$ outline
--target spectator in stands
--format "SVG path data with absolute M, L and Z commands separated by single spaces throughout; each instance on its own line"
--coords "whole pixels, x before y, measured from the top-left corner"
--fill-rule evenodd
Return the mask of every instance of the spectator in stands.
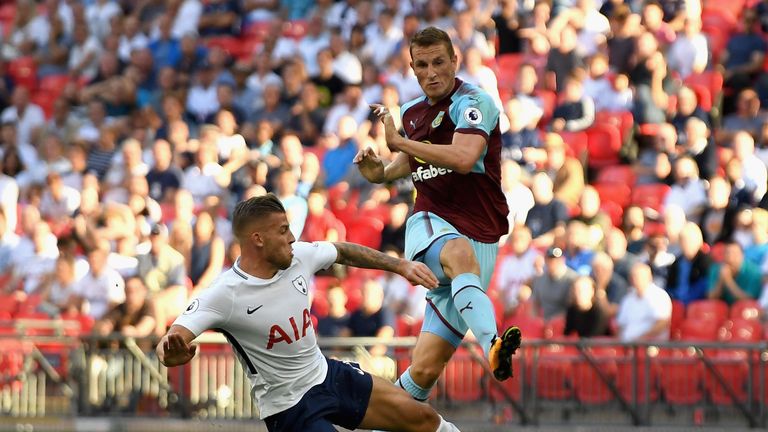
M 635 205 L 631 205 L 625 209 L 623 217 L 622 226 L 627 245 L 625 248 L 628 252 L 635 254 L 640 253 L 647 240 L 646 235 L 644 230 L 645 226 L 645 217 L 643 209 L 640 207 Z
M 594 104 L 591 98 L 584 95 L 582 79 L 575 73 L 566 78 L 562 101 L 556 106 L 552 115 L 551 129 L 555 132 L 567 131 L 569 132 L 585 130 L 594 123 L 595 109 Z
M 544 111 L 537 105 L 524 105 L 525 96 L 520 98 L 514 97 L 505 104 L 506 117 L 510 120 L 510 129 L 502 135 L 502 157 L 504 161 L 508 160 L 534 167 L 536 163 L 541 162 L 547 156 L 542 148 L 542 140 L 536 127 Z
M 320 104 L 320 94 L 318 89 L 312 82 L 304 84 L 302 89 L 300 99 L 291 109 L 292 117 L 285 126 L 288 131 L 297 135 L 303 145 L 310 147 L 315 146 L 317 138 L 322 130 L 327 113 L 327 109 L 323 108 Z
M 531 285 L 533 278 L 540 274 L 544 263 L 540 252 L 531 246 L 532 239 L 530 229 L 523 225 L 518 224 L 513 226 L 510 236 L 511 253 L 503 256 L 500 262 L 497 283 L 499 299 L 503 308 L 504 318 L 515 314 L 519 305 L 529 299 L 531 295 Z
M 356 311 L 352 313 L 349 319 L 349 328 L 353 337 L 374 337 L 383 342 L 391 339 L 394 335 L 395 319 L 391 311 L 383 304 L 384 294 L 383 288 L 380 283 L 375 280 L 370 279 L 365 282 L 362 287 L 363 297 L 363 302 L 360 308 Z M 376 345 L 369 348 L 369 352 L 376 357 L 385 356 L 387 349 L 385 345 Z
M 198 26 L 201 37 L 222 36 L 236 36 L 239 34 L 241 13 L 240 6 L 240 2 L 236 0 L 209 0 L 203 7 Z
M 44 15 L 36 13 L 36 3 L 31 0 L 21 0 L 16 3 L 16 14 L 13 20 L 13 27 L 11 28 L 9 41 L 12 48 L 16 48 L 21 55 L 31 55 L 36 49 L 41 48 L 47 43 L 50 26 Z
M 48 220 L 54 227 L 61 228 L 67 225 L 69 219 L 80 206 L 80 194 L 78 190 L 64 185 L 60 174 L 54 171 L 47 175 L 46 180 L 47 184 L 47 188 L 44 192 L 39 207 L 41 215 L 44 219 Z
M 665 58 L 659 50 L 658 42 L 651 33 L 646 32 L 639 35 L 636 42 L 637 48 L 632 68 L 629 74 L 630 82 L 635 88 L 635 95 L 634 99 L 635 105 L 633 112 L 635 121 L 640 124 L 647 123 L 663 123 L 666 119 L 666 111 L 669 105 L 668 96 L 664 87 L 667 80 L 667 67 Z
M 686 121 L 685 128 L 685 141 L 683 147 L 683 154 L 691 157 L 695 160 L 701 179 L 710 179 L 716 172 L 718 167 L 717 152 L 715 145 L 711 138 L 708 123 L 696 117 L 691 117 Z M 671 159 L 670 162 L 675 162 Z
M 150 246 L 148 252 L 137 255 L 138 263 L 138 274 L 146 284 L 157 308 L 157 331 L 165 330 L 168 320 L 178 315 L 186 304 L 187 290 L 187 278 L 183 255 L 170 246 L 168 240 L 168 230 L 163 224 L 154 224 L 149 233 Z
M 100 319 L 112 308 L 125 300 L 124 281 L 117 271 L 107 265 L 107 257 L 109 253 L 109 244 L 105 241 L 99 241 L 94 249 L 88 252 L 89 272 L 81 280 L 77 282 L 74 290 L 78 300 L 79 307 L 82 313 L 88 315 L 96 320 Z
M 716 176 L 709 180 L 708 198 L 707 204 L 698 223 L 702 230 L 705 242 L 709 244 L 713 244 L 730 239 L 733 230 L 737 208 L 736 202 L 731 196 L 731 187 L 728 181 L 724 177 Z
M 566 264 L 569 268 L 582 275 L 590 275 L 592 270 L 591 263 L 595 252 L 585 246 L 587 241 L 588 232 L 587 227 L 583 222 L 573 219 L 567 223 L 564 252 L 566 259 Z
M 205 197 L 211 195 L 220 196 L 229 185 L 231 180 L 231 173 L 218 163 L 218 151 L 215 142 L 208 140 L 203 140 L 199 142 L 199 147 L 195 159 L 195 164 L 187 168 L 182 179 L 182 188 L 191 192 L 194 198 L 195 204 L 202 204 Z
M 417 324 L 424 319 L 424 313 L 427 306 L 426 298 L 424 294 L 424 288 L 421 286 L 412 286 L 408 280 L 397 274 L 385 272 L 375 280 L 384 288 L 384 306 L 392 312 L 395 316 L 400 318 L 409 324 Z M 388 255 L 398 258 L 402 258 L 404 252 L 391 249 L 382 248 Z
M 755 154 L 755 144 L 753 136 L 745 131 L 739 131 L 733 137 L 733 153 L 734 159 L 740 162 L 742 170 L 746 190 L 751 192 L 749 203 L 753 205 L 758 203 L 765 194 L 768 188 L 768 170 L 763 162 Z
M 567 266 L 564 251 L 558 247 L 550 247 L 545 254 L 545 266 L 543 274 L 532 278 L 531 287 L 532 311 L 534 315 L 543 317 L 546 321 L 564 315 L 568 307 L 572 304 L 571 286 L 578 275 Z
M 521 182 L 522 172 L 521 167 L 515 161 L 509 160 L 502 160 L 502 177 L 501 182 L 508 206 L 510 210 L 508 216 L 509 226 L 512 227 L 519 224 L 524 224 L 527 218 L 528 211 L 534 206 L 534 198 L 530 189 Z
M 734 90 L 733 95 L 739 94 L 742 90 L 752 86 L 754 78 L 762 70 L 766 49 L 766 42 L 756 32 L 756 24 L 757 18 L 753 10 L 745 9 L 742 14 L 740 31 L 729 38 L 726 48 L 719 58 L 726 87 Z M 723 104 L 723 112 L 727 115 L 734 111 L 735 105 L 734 97 L 726 95 Z
M 623 299 L 620 306 L 617 318 L 620 339 L 626 342 L 648 340 L 667 340 L 669 336 L 672 306 L 670 296 L 662 289 L 654 284 L 650 267 L 646 264 L 638 263 L 632 266 L 630 281 L 632 289 Z
M 386 8 L 379 13 L 375 24 L 370 24 L 366 29 L 365 34 L 367 42 L 365 51 L 371 54 L 371 59 L 378 68 L 383 68 L 390 56 L 394 54 L 398 44 L 403 38 L 403 34 L 402 30 L 395 22 L 395 17 L 396 11 L 392 9 Z
M 506 1 L 501 3 L 495 14 L 491 18 L 493 22 L 498 42 L 498 50 L 497 55 L 512 54 L 518 54 L 523 53 L 525 46 L 525 39 L 521 31 L 526 23 L 518 17 L 516 2 Z
M 484 59 L 489 59 L 493 57 L 494 51 L 486 39 L 485 35 L 476 29 L 474 25 L 474 18 L 471 10 L 466 9 L 454 15 L 454 31 L 450 32 L 454 45 L 460 53 L 465 53 L 468 49 L 473 48 L 477 49 L 480 55 Z
M 629 280 L 629 276 L 631 268 L 638 260 L 637 255 L 628 251 L 628 246 L 627 239 L 623 231 L 618 228 L 612 228 L 606 232 L 606 246 L 605 251 L 610 257 L 614 265 L 614 271 L 625 280 Z
M 745 249 L 744 254 L 746 259 L 759 266 L 763 263 L 768 254 L 768 210 L 760 208 L 756 208 L 752 210 L 752 244 Z
M 557 237 L 559 237 L 564 231 L 565 223 L 568 218 L 567 208 L 563 203 L 554 197 L 553 190 L 553 184 L 549 177 L 546 173 L 541 172 L 535 175 L 532 182 L 532 191 L 535 203 L 533 207 L 529 210 L 526 218 L 525 225 L 531 230 L 534 241 L 534 245 L 540 247 L 548 247 L 552 245 Z
M 594 110 L 598 112 L 603 111 L 627 111 L 632 109 L 632 91 L 628 86 L 628 78 L 623 73 L 611 78 L 608 75 L 609 69 L 608 58 L 605 54 L 598 52 L 589 58 L 587 62 L 588 68 L 588 76 L 584 79 L 583 86 L 583 91 L 585 98 L 591 99 L 594 104 Z
M 78 25 L 74 28 L 73 35 L 73 44 L 69 51 L 68 68 L 72 76 L 90 82 L 97 76 L 99 64 L 99 58 L 102 53 L 102 48 L 99 42 L 99 36 L 92 33 L 88 26 L 82 25 Z
M 301 240 L 310 242 L 321 241 L 344 241 L 344 236 L 343 225 L 327 207 L 327 200 L 326 191 L 319 189 L 313 189 L 309 194 L 307 200 L 308 212 Z M 382 250 L 385 245 L 382 244 Z
M 339 285 L 334 285 L 329 287 L 326 294 L 329 310 L 327 315 L 319 318 L 317 329 L 319 336 L 324 337 L 347 337 L 351 335 L 351 330 L 349 329 L 350 315 L 346 308 L 348 299 L 344 289 Z
M 670 122 L 676 128 L 678 136 L 678 144 L 683 145 L 687 143 L 686 126 L 689 119 L 694 117 L 699 119 L 707 125 L 710 124 L 709 114 L 704 111 L 699 104 L 696 93 L 689 87 L 684 85 L 680 87 L 677 93 L 677 100 L 675 113 Z M 708 133 L 704 134 L 699 134 L 699 140 L 702 135 L 706 138 L 710 135 Z M 703 145 L 705 141 L 701 143 L 694 143 L 694 148 L 698 144 Z
M 124 295 L 124 301 L 112 307 L 94 326 L 94 331 L 101 336 L 107 336 L 113 333 L 117 333 L 125 337 L 144 338 L 152 335 L 156 327 L 156 321 L 153 302 L 149 300 L 147 288 L 139 277 L 133 276 L 125 280 Z
M 705 182 L 699 178 L 698 168 L 694 160 L 688 157 L 682 157 L 675 161 L 674 170 L 675 182 L 666 196 L 664 200 L 664 207 L 668 207 L 673 205 L 682 208 L 688 220 L 696 220 L 701 216 L 707 203 L 707 194 Z
M 610 16 L 611 33 L 607 43 L 609 64 L 612 70 L 621 74 L 627 74 L 631 71 L 633 58 L 636 54 L 637 46 L 636 42 L 638 34 L 638 23 L 637 16 L 633 15 L 628 5 L 624 4 L 616 6 Z
M 669 48 L 667 55 L 669 68 L 679 74 L 681 79 L 686 79 L 689 75 L 700 73 L 704 71 L 707 65 L 709 57 L 708 42 L 704 34 L 701 33 L 701 21 L 699 17 L 684 18 L 683 29 Z
M 609 315 L 606 306 L 605 292 L 600 290 L 596 290 L 594 281 L 588 276 L 580 276 L 573 281 L 572 287 L 573 303 L 566 309 L 564 335 L 569 336 L 574 334 L 580 338 L 584 338 L 600 336 L 607 336 L 609 333 Z
M 642 25 L 655 36 L 658 41 L 660 46 L 665 47 L 669 46 L 677 37 L 675 30 L 668 22 L 665 22 L 665 14 L 660 3 L 655 0 L 650 0 L 643 5 L 642 14 Z
M 397 199 L 389 206 L 389 214 L 381 234 L 382 239 L 381 248 L 383 250 L 391 249 L 396 251 L 400 254 L 404 254 L 405 244 L 406 222 L 410 208 L 408 203 Z
M 358 124 L 351 116 L 344 116 L 339 119 L 337 134 L 329 136 L 327 143 L 330 144 L 324 157 L 322 166 L 325 177 L 324 184 L 327 189 L 346 179 L 351 173 L 353 166 L 352 162 L 359 146 L 356 137 Z
M 595 284 L 595 289 L 599 296 L 604 296 L 606 301 L 605 307 L 609 316 L 613 317 L 617 314 L 620 303 L 629 290 L 629 284 L 625 278 L 614 271 L 614 264 L 609 255 L 603 252 L 597 252 L 592 259 L 592 278 Z
M 10 266 L 13 260 L 13 256 L 20 241 L 19 237 L 13 230 L 9 229 L 8 223 L 5 211 L 0 207 L 0 274 L 3 275 L 13 271 Z
M 198 66 L 195 83 L 190 88 L 187 96 L 186 111 L 194 122 L 198 124 L 204 123 L 208 117 L 217 112 L 220 107 L 217 94 L 217 86 L 215 81 L 216 75 L 211 63 L 205 61 Z
M 45 121 L 45 117 L 41 107 L 35 104 L 30 101 L 30 90 L 23 86 L 16 86 L 13 91 L 11 105 L 3 110 L 0 116 L 0 120 L 4 124 L 15 123 L 16 127 L 16 144 L 20 147 L 24 144 L 28 145 L 33 143 L 33 133 L 35 129 L 44 125 Z M 28 159 L 25 163 L 29 163 Z
M 297 194 L 298 180 L 293 172 L 288 169 L 282 169 L 278 175 L 276 183 L 276 194 L 285 208 L 291 231 L 295 238 L 300 238 L 303 231 L 307 216 L 308 208 L 306 198 Z
M 193 234 L 193 239 L 187 269 L 193 288 L 190 297 L 196 297 L 199 292 L 208 287 L 213 280 L 221 271 L 224 265 L 225 251 L 225 242 L 218 234 L 213 220 L 210 213 L 203 211 L 197 216 L 194 227 Z
M 570 24 L 566 24 L 559 33 L 553 33 L 550 38 L 551 46 L 546 68 L 546 88 L 558 92 L 566 91 L 566 82 L 576 69 L 582 67 L 582 59 L 577 50 L 577 36 L 574 28 Z
M 604 242 L 605 232 L 613 227 L 611 219 L 601 208 L 601 202 L 600 197 L 596 189 L 590 185 L 586 185 L 578 202 L 579 214 L 573 219 L 585 224 L 587 230 L 585 234 L 584 245 L 587 249 L 593 250 L 597 250 L 601 248 Z
M 712 262 L 708 255 L 703 249 L 703 239 L 701 231 L 698 225 L 692 222 L 687 222 L 681 233 L 681 253 L 675 257 L 675 261 L 669 268 L 667 284 L 666 289 L 672 299 L 681 301 L 686 305 L 694 301 L 703 299 L 707 297 L 709 280 L 709 272 Z
M 160 203 L 168 203 L 173 202 L 174 195 L 181 185 L 182 174 L 176 165 L 172 164 L 173 153 L 169 142 L 160 138 L 154 142 L 152 150 L 154 165 L 149 171 L 146 176 L 149 188 L 151 198 Z
M 323 48 L 317 54 L 318 73 L 311 77 L 311 82 L 315 85 L 318 92 L 320 106 L 324 108 L 329 108 L 333 106 L 338 96 L 344 92 L 346 85 L 345 81 L 343 80 L 335 73 L 333 65 L 333 54 L 329 48 Z
M 41 283 L 35 292 L 41 296 L 41 301 L 39 309 L 53 317 L 57 317 L 63 314 L 79 312 L 77 305 L 77 294 L 76 292 L 78 280 L 75 269 L 75 257 L 62 254 L 57 258 L 54 271 L 48 274 L 41 280 Z
M 11 258 L 12 266 L 12 278 L 7 287 L 13 289 L 21 285 L 26 293 L 32 292 L 39 284 L 44 275 L 53 271 L 58 253 L 55 236 L 51 233 L 49 225 L 40 219 L 39 213 L 33 206 L 29 206 L 22 214 L 22 221 L 25 225 L 24 236 L 20 241 Z M 29 216 L 29 221 L 25 220 Z
M 566 154 L 566 147 L 565 143 L 560 135 L 553 133 L 548 133 L 545 138 L 546 160 L 545 168 L 547 173 L 553 181 L 555 198 L 570 208 L 575 207 L 578 203 L 584 189 L 584 169 L 578 159 L 570 157 Z
M 738 300 L 753 299 L 759 299 L 762 288 L 762 277 L 759 267 L 744 258 L 744 254 L 742 246 L 732 240 L 726 244 L 723 263 L 711 267 L 709 275 L 709 287 L 708 298 L 713 299 L 721 299 L 731 305 Z
M 741 131 L 746 132 L 753 136 L 757 136 L 760 132 L 766 116 L 760 112 L 761 104 L 757 93 L 753 89 L 749 88 L 741 91 L 738 95 L 736 103 L 735 112 L 729 114 L 724 117 L 722 125 L 717 135 L 718 143 L 723 145 L 727 145 L 735 139 L 735 134 Z

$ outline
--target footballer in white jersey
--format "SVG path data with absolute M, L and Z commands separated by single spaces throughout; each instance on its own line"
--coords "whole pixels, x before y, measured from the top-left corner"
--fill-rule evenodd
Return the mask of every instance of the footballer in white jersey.
M 459 431 L 456 427 L 442 419 L 429 405 L 414 400 L 403 390 L 380 378 L 372 376 L 352 364 L 325 358 L 319 349 L 310 315 L 308 282 L 314 273 L 335 263 L 386 270 L 400 274 L 412 283 L 428 287 L 437 287 L 437 279 L 424 264 L 394 258 L 369 248 L 349 243 L 297 243 L 290 231 L 284 208 L 274 195 L 270 194 L 238 203 L 233 216 L 233 231 L 241 245 L 241 256 L 230 270 L 223 273 L 189 305 L 184 313 L 179 316 L 157 346 L 160 362 L 169 367 L 188 363 L 194 356 L 197 348 L 190 342 L 205 330 L 217 330 L 225 335 L 236 353 L 252 384 L 252 396 L 269 431 L 302 432 L 335 432 L 334 424 L 350 429 L 358 428 L 423 432 L 442 432 Z

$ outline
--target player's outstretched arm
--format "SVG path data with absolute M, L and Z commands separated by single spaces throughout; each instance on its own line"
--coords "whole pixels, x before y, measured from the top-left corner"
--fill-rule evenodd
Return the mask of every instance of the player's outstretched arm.
M 343 242 L 333 243 L 337 250 L 337 255 L 336 263 L 362 268 L 379 269 L 402 275 L 410 282 L 415 285 L 421 285 L 428 289 L 432 289 L 438 287 L 438 282 L 436 277 L 428 267 L 422 263 L 409 261 L 393 257 L 373 249 L 358 244 Z
M 184 327 L 179 325 L 173 325 L 168 331 L 166 335 L 161 339 L 156 348 L 156 352 L 161 363 L 167 367 L 171 367 L 186 364 L 194 357 L 197 349 L 197 345 L 191 345 L 191 341 L 196 337 L 191 331 Z
M 383 183 L 390 182 L 409 175 L 410 169 L 408 162 L 408 155 L 403 153 L 399 153 L 394 160 L 385 166 L 372 147 L 366 147 L 358 152 L 353 161 L 357 165 L 362 175 L 369 181 L 373 183 Z

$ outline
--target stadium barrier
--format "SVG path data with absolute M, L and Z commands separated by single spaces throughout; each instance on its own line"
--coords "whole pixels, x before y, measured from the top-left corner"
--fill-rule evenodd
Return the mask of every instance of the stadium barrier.
M 469 341 L 460 347 L 433 391 L 432 403 L 442 412 L 481 423 L 536 425 L 571 424 L 662 426 L 675 425 L 767 427 L 768 343 L 648 342 L 626 344 L 610 339 L 589 340 L 526 340 L 514 359 L 515 377 L 502 383 L 494 381 L 478 347 Z M 110 416 L 118 415 L 213 419 L 257 419 L 258 410 L 251 402 L 249 382 L 223 336 L 207 332 L 198 339 L 198 355 L 186 366 L 168 369 L 161 365 L 154 354 L 155 340 L 136 340 L 115 335 L 107 338 L 65 336 L 0 336 L 0 415 L 13 417 Z M 360 362 L 364 367 L 393 378 L 408 366 L 409 353 L 416 340 L 412 336 L 383 342 L 373 338 L 324 338 L 319 342 L 325 354 Z M 364 347 L 385 344 L 389 350 L 386 359 L 375 359 Z

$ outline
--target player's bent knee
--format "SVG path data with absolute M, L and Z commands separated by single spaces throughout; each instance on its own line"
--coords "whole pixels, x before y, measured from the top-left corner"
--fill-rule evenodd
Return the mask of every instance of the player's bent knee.
M 429 363 L 427 364 L 412 364 L 410 367 L 410 375 L 416 384 L 424 388 L 431 388 L 435 383 L 441 374 L 445 364 L 439 364 Z
M 440 261 L 447 276 L 451 278 L 463 273 L 471 273 L 480 274 L 480 267 L 474 251 L 470 243 L 466 238 L 459 237 L 446 242 L 440 254 Z
M 434 432 L 440 424 L 440 418 L 436 411 L 428 405 L 424 403 L 413 401 L 414 408 L 409 411 L 407 422 L 407 426 L 411 432 Z

